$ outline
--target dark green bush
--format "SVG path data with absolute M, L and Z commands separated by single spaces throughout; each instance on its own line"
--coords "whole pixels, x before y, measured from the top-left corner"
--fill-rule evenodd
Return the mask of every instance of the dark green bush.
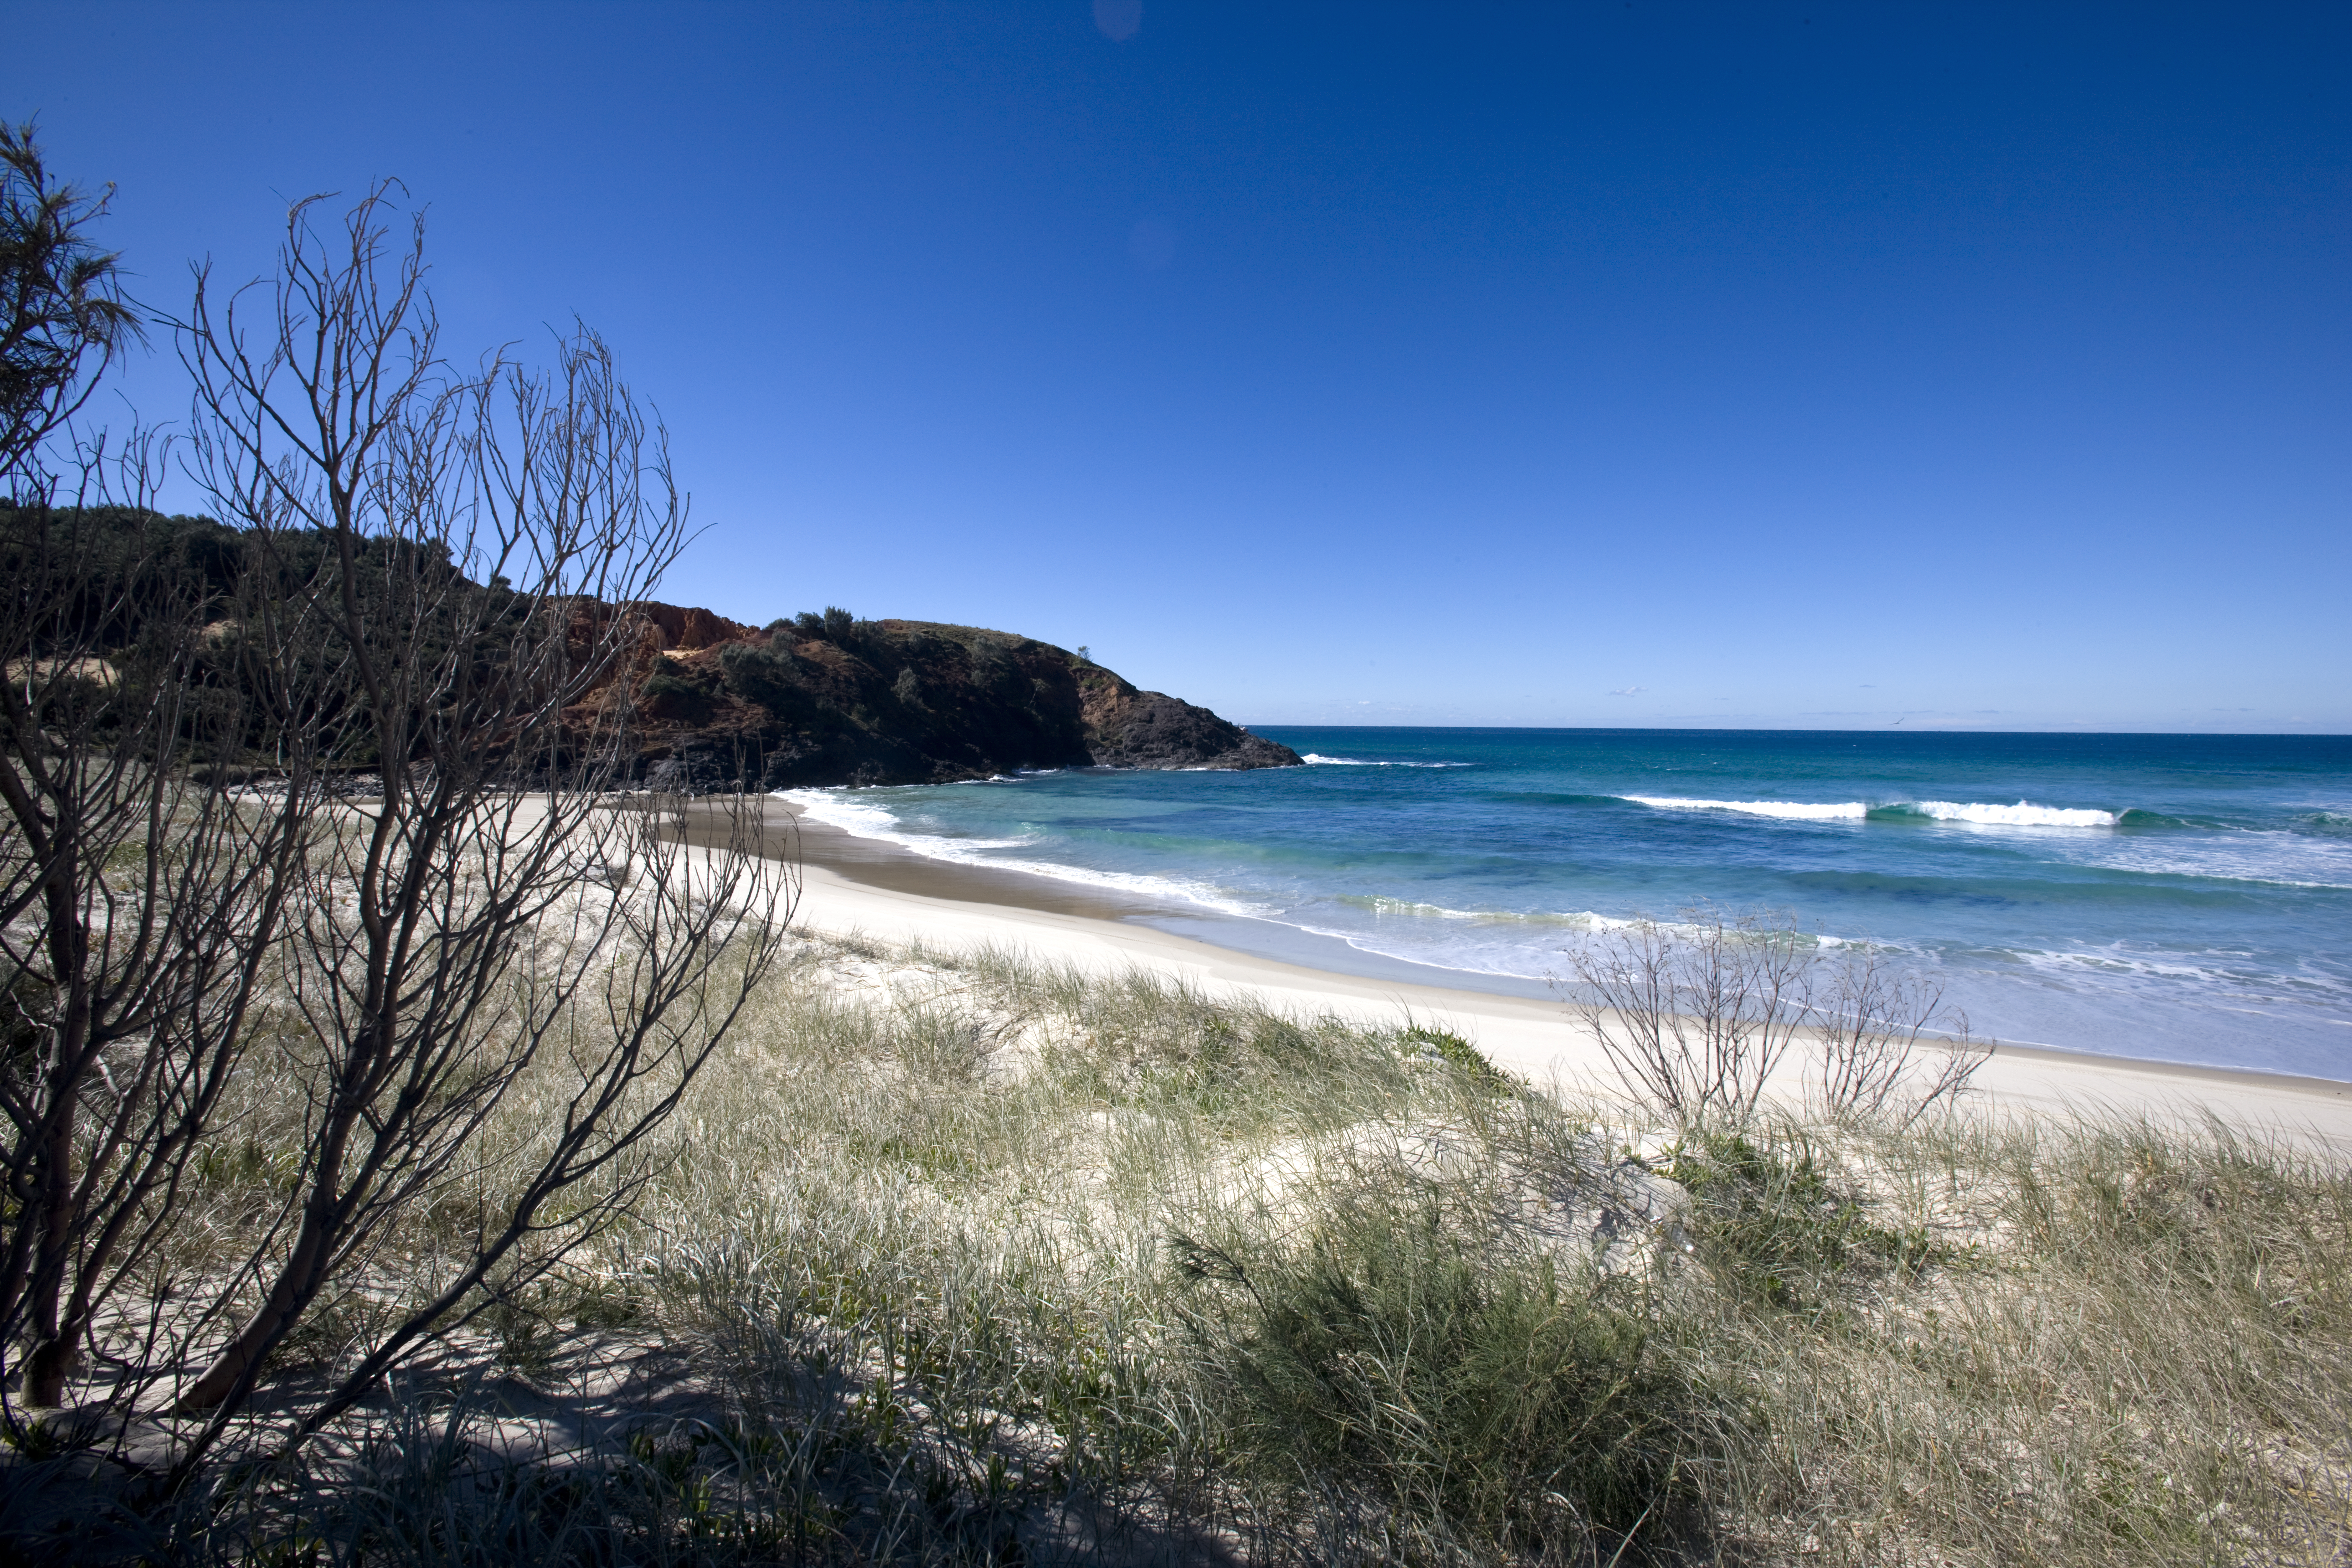
M 740 696 L 766 707 L 772 713 L 793 721 L 803 721 L 816 706 L 816 700 L 805 683 L 790 645 L 779 641 L 763 647 L 740 644 L 727 645 L 720 652 L 721 677 L 726 686 Z
M 714 709 L 716 693 L 702 679 L 678 672 L 665 659 L 646 678 L 640 693 L 651 716 L 667 720 L 698 721 L 708 719 Z
M 1806 1144 L 1755 1136 L 1701 1132 L 1685 1141 L 1675 1157 L 1672 1174 L 1692 1193 L 1695 1205 L 1694 1239 L 1700 1258 L 1732 1293 L 1759 1304 L 1804 1313 L 1832 1310 L 1852 1291 L 1899 1268 L 1916 1272 L 1944 1255 L 1923 1231 L 1893 1229 L 1875 1223 L 1867 1205 Z

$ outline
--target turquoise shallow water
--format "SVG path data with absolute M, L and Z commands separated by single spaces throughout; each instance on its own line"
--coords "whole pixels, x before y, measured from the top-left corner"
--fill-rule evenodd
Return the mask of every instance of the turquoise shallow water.
M 1013 867 L 1236 917 L 1192 929 L 1232 943 L 1299 955 L 1271 936 L 1315 932 L 1360 952 L 1459 971 L 1459 983 L 1515 988 L 1568 970 L 1566 950 L 1610 919 L 1673 915 L 1697 903 L 1788 911 L 1824 936 L 1877 942 L 1942 981 L 1981 1034 L 2066 1048 L 2352 1079 L 2352 738 L 1264 727 L 1313 760 L 1308 767 L 1244 773 L 1061 772 L 965 785 L 793 792 L 816 816 L 941 858 Z

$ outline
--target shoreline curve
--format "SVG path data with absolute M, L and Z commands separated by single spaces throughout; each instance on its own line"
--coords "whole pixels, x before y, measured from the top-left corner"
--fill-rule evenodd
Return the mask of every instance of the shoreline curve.
M 807 817 L 787 801 L 762 799 L 762 853 L 799 857 L 805 888 L 796 923 L 814 931 L 952 950 L 1010 946 L 1097 973 L 1138 968 L 1210 989 L 1252 991 L 1275 1006 L 1333 1014 L 1364 1025 L 1391 1025 L 1405 1014 L 1470 1037 L 1497 1065 L 1534 1080 L 1613 1098 L 1622 1093 L 1596 1040 L 1549 995 L 1465 987 L 1456 972 L 1362 953 L 1334 939 L 1313 939 L 1357 956 L 1359 973 L 1268 956 L 1190 933 L 1219 924 L 1201 910 L 1055 879 L 935 859 Z M 1977 1078 L 1985 1100 L 1999 1110 L 2037 1113 L 2100 1109 L 2174 1120 L 2215 1118 L 2352 1152 L 2352 1083 L 2239 1068 L 2175 1063 L 2004 1043 Z M 712 842 L 718 834 L 688 826 L 688 839 Z

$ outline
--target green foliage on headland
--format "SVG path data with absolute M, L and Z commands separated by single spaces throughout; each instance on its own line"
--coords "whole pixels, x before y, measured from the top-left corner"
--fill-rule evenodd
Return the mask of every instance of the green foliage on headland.
M 715 708 L 726 698 L 762 710 L 776 722 L 762 773 L 770 783 L 927 782 L 1032 768 L 1084 765 L 1090 761 L 1074 657 L 1050 645 L 974 628 L 913 622 L 858 620 L 837 608 L 772 624 L 760 641 L 730 642 L 688 671 L 666 672 L 674 679 L 695 679 Z
M 833 606 L 774 622 L 708 648 L 668 654 L 645 687 L 656 731 L 667 723 L 676 771 L 697 787 L 709 787 L 735 771 L 771 788 L 794 784 L 928 783 L 982 778 L 1021 770 L 1085 766 L 1250 768 L 1297 764 L 1297 755 L 1186 702 L 1139 689 L 1084 656 L 1028 637 L 976 626 L 898 619 L 868 620 Z

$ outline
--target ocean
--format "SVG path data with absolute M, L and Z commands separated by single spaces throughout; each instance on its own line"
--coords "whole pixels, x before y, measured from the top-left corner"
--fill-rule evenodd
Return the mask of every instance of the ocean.
M 1876 943 L 1904 967 L 1935 978 L 1979 1036 L 2085 1052 L 2352 1079 L 2352 737 L 1263 727 L 1310 765 L 1247 773 L 1060 771 L 964 784 L 789 792 L 815 818 L 938 858 L 1004 868 L 1123 890 L 1164 910 L 1151 923 L 1293 962 L 1482 989 L 1538 994 L 1570 975 L 1570 950 L 1612 922 L 1700 908 L 1787 914 L 1821 938 Z

